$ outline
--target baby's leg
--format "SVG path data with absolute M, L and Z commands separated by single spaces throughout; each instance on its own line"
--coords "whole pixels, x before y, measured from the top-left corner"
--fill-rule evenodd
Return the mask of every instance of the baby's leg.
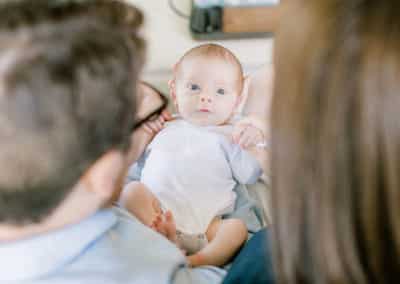
M 136 217 L 142 223 L 147 226 L 151 226 L 155 219 L 162 214 L 161 206 L 158 200 L 145 185 L 139 182 L 134 181 L 129 183 L 125 188 L 122 194 L 121 198 L 121 202 L 122 206 Z
M 163 214 L 159 200 L 154 195 L 144 184 L 135 181 L 128 184 L 124 190 L 121 199 L 122 206 L 136 217 L 139 221 L 163 235 L 171 241 L 176 243 L 176 226 L 171 212 L 169 211 Z
M 189 264 L 192 266 L 209 265 L 221 266 L 225 264 L 234 256 L 237 251 L 247 239 L 247 226 L 239 219 L 214 219 L 207 231 L 207 237 L 210 243 L 198 252 L 188 257 Z

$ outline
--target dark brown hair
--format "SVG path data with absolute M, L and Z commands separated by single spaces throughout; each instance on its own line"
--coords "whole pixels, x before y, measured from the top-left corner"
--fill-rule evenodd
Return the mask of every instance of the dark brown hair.
M 125 25 L 114 23 L 99 13 L 88 13 L 85 7 L 67 13 L 58 5 L 59 12 L 55 13 L 50 6 L 54 1 L 11 1 L 0 5 L 0 162 L 3 166 L 0 172 L 0 223 L 21 224 L 41 221 L 59 205 L 85 171 L 105 153 L 113 149 L 127 150 L 134 117 L 131 110 L 136 108 L 133 100 L 136 90 L 135 83 L 137 79 L 142 53 L 139 45 L 135 45 L 134 32 L 128 33 Z
M 274 214 L 274 238 L 273 247 L 278 283 L 397 283 L 400 273 L 400 77 L 400 2 L 396 0 L 342 0 L 313 1 L 292 0 L 285 2 L 287 7 L 276 39 L 275 54 L 276 73 L 275 90 L 272 111 L 272 179 Z

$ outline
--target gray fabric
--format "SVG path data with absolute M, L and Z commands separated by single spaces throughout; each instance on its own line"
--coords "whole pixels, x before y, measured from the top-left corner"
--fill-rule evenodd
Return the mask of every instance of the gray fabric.
M 177 241 L 181 249 L 185 251 L 187 255 L 191 255 L 196 253 L 206 246 L 209 243 L 205 234 L 186 234 L 182 232 L 178 231 L 177 232 Z
M 223 215 L 223 219 L 231 218 L 235 218 L 240 219 L 246 224 L 247 228 L 250 233 L 254 233 L 258 231 L 262 228 L 263 220 L 263 216 L 262 209 L 259 207 L 257 202 L 252 198 L 250 196 L 245 185 L 239 184 L 233 189 L 237 193 L 237 198 L 235 204 L 235 208 L 233 212 L 229 214 Z

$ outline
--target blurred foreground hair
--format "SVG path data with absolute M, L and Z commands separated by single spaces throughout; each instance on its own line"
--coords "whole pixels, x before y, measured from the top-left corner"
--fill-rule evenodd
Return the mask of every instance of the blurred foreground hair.
M 292 0 L 286 2 L 286 15 L 277 34 L 275 52 L 276 76 L 274 100 L 272 110 L 272 180 L 274 212 L 274 244 L 278 283 L 398 283 L 400 272 L 400 71 L 400 1 L 350 0 L 310 1 Z
M 28 0 L 30 1 L 11 1 L 0 4 L 0 164 L 4 166 L 0 172 L 0 223 L 27 224 L 41 221 L 58 206 L 89 167 L 104 154 L 113 149 L 127 150 L 133 120 L 134 100 L 136 89 L 135 85 L 142 60 L 141 39 L 136 36 L 137 27 L 129 29 L 126 20 L 122 23 L 112 20 L 111 10 L 103 13 L 91 3 L 107 1 L 87 1 L 88 5 L 78 4 L 52 5 L 59 1 Z

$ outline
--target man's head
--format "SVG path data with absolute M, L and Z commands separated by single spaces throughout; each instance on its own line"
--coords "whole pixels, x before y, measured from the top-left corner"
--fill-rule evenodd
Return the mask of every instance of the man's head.
M 125 150 L 129 144 L 130 130 L 133 123 L 132 108 L 134 104 L 132 94 L 136 89 L 134 85 L 141 60 L 137 47 L 133 45 L 125 28 L 93 13 L 78 13 L 65 16 L 55 13 L 54 18 L 50 17 L 50 7 L 44 4 L 52 1 L 37 1 L 37 6 L 27 7 L 29 1 L 12 2 L 0 6 L 0 162 L 3 166 L 0 172 L 0 224 L 27 224 L 41 221 L 52 213 L 63 201 L 82 177 L 90 170 L 93 164 L 112 150 Z M 7 11 L 13 13 L 7 20 Z M 31 9 L 29 13 L 23 9 Z
M 228 50 L 221 46 L 213 44 L 206 44 L 194 48 L 188 51 L 179 61 L 175 66 L 174 71 L 174 77 L 170 83 L 170 90 L 177 109 L 183 118 L 194 124 L 201 125 L 218 125 L 223 124 L 228 121 L 236 107 L 240 101 L 240 97 L 243 87 L 243 73 L 242 68 L 237 58 Z

